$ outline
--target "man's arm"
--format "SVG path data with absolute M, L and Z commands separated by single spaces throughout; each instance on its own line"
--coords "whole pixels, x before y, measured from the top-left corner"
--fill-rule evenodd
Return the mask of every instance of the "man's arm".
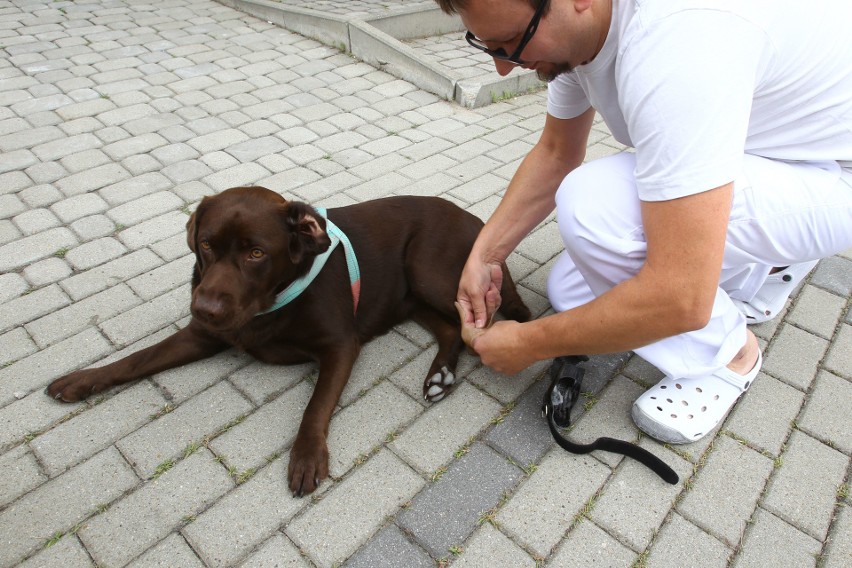
M 485 364 L 503 373 L 514 374 L 536 361 L 562 355 L 608 353 L 635 349 L 661 339 L 704 327 L 709 320 L 720 276 L 733 189 L 733 183 L 695 195 L 667 201 L 642 203 L 643 223 L 648 245 L 646 262 L 636 276 L 621 283 L 588 304 L 525 324 L 507 321 L 499 322 L 475 338 L 472 346 L 479 354 Z
M 470 254 L 460 281 L 457 298 L 465 313 L 465 321 L 483 328 L 498 302 L 502 275 L 500 265 L 528 233 L 553 210 L 556 191 L 566 175 L 582 163 L 595 111 L 591 108 L 574 119 L 558 119 L 548 114 L 540 140 L 525 158 L 513 177 L 501 202 L 479 235 Z

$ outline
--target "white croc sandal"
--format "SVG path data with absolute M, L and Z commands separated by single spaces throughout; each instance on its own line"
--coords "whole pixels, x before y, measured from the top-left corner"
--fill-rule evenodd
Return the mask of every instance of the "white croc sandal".
M 721 421 L 743 392 L 747 390 L 756 377 L 762 365 L 762 356 L 758 350 L 758 359 L 752 370 L 745 376 L 737 374 L 725 367 L 707 377 L 696 379 L 674 379 L 666 377 L 638 398 L 632 408 L 632 418 L 640 429 L 655 439 L 672 444 L 685 444 L 695 442 L 714 429 Z
M 775 317 L 784 307 L 786 301 L 801 281 L 806 277 L 819 261 L 815 260 L 803 263 L 791 265 L 780 271 L 769 275 L 752 299 L 747 302 L 732 299 L 738 309 L 746 318 L 747 324 L 755 324 L 767 321 Z

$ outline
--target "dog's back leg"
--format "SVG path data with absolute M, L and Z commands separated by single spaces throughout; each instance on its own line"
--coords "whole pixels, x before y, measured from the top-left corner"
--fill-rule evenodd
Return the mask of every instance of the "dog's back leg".
M 421 306 L 411 315 L 413 319 L 431 331 L 436 338 L 438 345 L 438 351 L 425 378 L 423 388 L 424 398 L 431 402 L 436 402 L 444 398 L 454 385 L 456 381 L 455 374 L 459 355 L 463 344 L 461 339 L 460 328 L 458 324 L 451 323 L 431 307 Z

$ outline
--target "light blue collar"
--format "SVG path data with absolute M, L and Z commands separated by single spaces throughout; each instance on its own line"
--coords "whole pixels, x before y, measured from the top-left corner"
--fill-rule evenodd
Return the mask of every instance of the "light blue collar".
M 350 241 L 343 231 L 327 218 L 327 210 L 323 208 L 317 208 L 317 212 L 326 220 L 326 232 L 332 242 L 327 250 L 314 258 L 312 266 L 307 274 L 294 281 L 276 296 L 275 302 L 267 309 L 256 315 L 263 315 L 276 310 L 291 302 L 307 289 L 323 268 L 334 249 L 342 243 L 345 251 L 353 298 L 354 310 L 357 311 L 360 294 L 360 271 L 355 253 Z

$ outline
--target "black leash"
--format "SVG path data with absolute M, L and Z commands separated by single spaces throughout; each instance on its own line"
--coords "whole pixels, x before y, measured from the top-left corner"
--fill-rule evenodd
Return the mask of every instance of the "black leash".
M 602 437 L 589 444 L 580 444 L 569 441 L 559 433 L 558 429 L 570 426 L 570 412 L 579 398 L 581 385 L 585 370 L 577 364 L 588 360 L 587 356 L 565 356 L 556 358 L 551 368 L 551 384 L 544 396 L 542 412 L 547 420 L 551 433 L 558 445 L 569 452 L 576 454 L 587 454 L 597 450 L 612 452 L 631 457 L 648 467 L 669 484 L 677 484 L 680 478 L 665 462 L 645 449 L 628 442 L 606 437 Z

